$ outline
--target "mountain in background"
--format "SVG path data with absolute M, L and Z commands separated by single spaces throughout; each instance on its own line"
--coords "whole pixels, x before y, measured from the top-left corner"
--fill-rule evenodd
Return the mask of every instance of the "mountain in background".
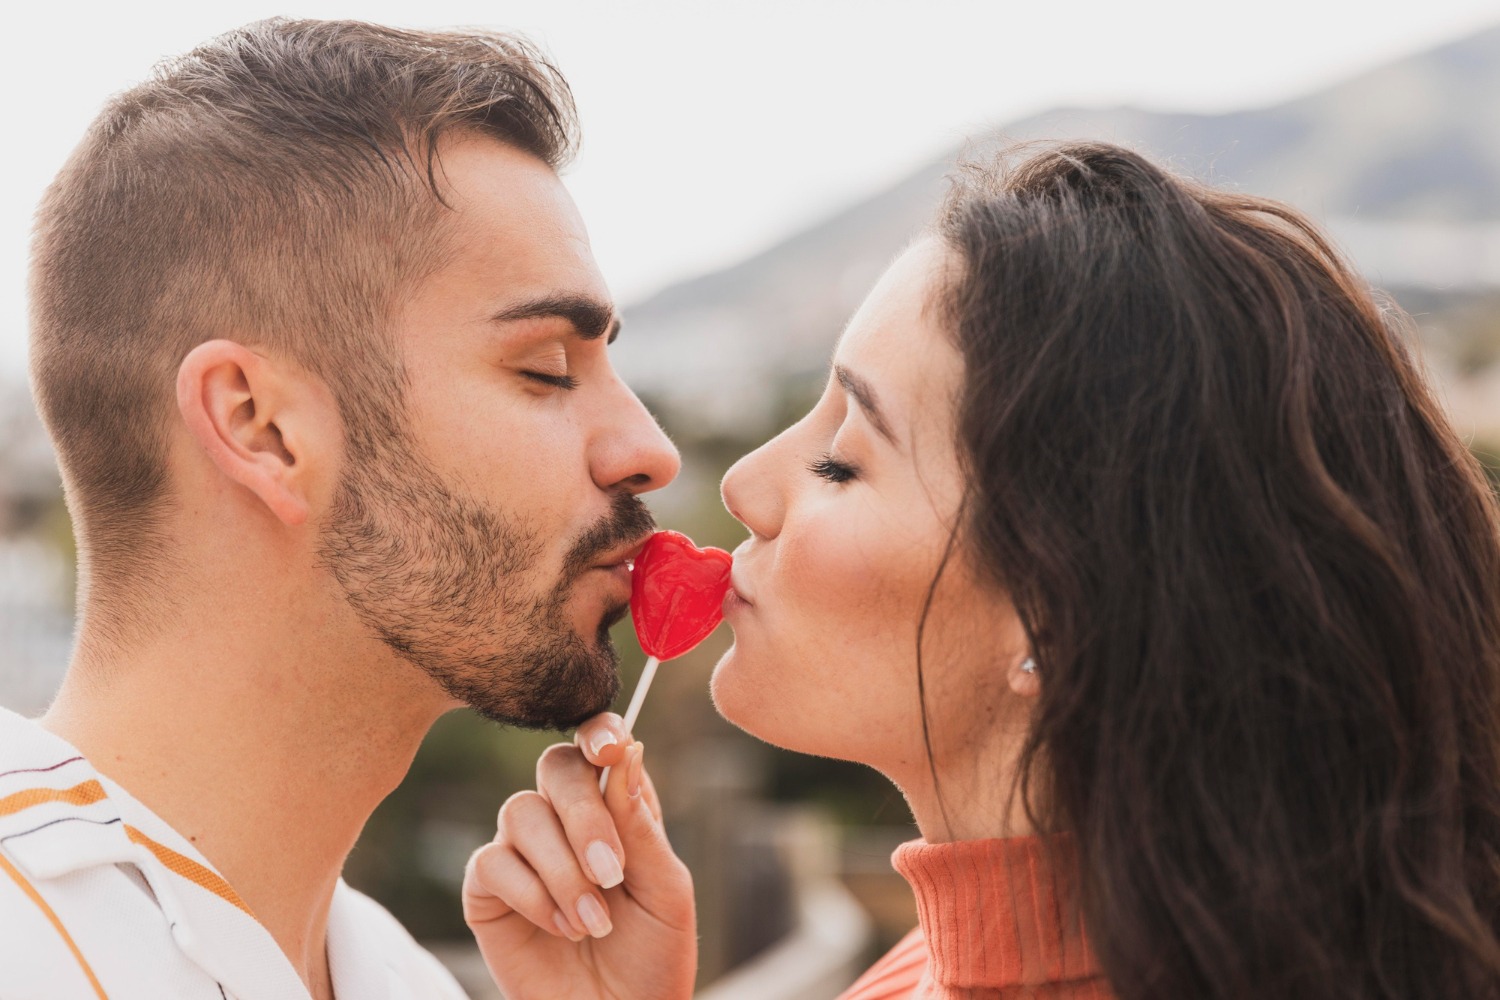
M 1500 66 L 1499 27 L 1375 69 L 1307 96 L 1265 108 L 1219 115 L 1151 112 L 1127 107 L 1097 110 L 1064 108 L 1002 126 L 980 140 L 1098 138 L 1129 146 L 1207 182 L 1289 201 L 1328 227 L 1372 281 L 1391 290 L 1416 289 L 1423 295 L 1500 288 Z M 661 409 L 668 422 L 710 434 L 759 427 L 774 419 L 777 401 L 768 388 L 822 371 L 841 326 L 892 256 L 930 218 L 944 191 L 944 177 L 964 151 L 956 149 L 894 185 L 730 268 L 676 284 L 626 310 L 632 332 L 617 348 L 616 360 L 624 378 Z

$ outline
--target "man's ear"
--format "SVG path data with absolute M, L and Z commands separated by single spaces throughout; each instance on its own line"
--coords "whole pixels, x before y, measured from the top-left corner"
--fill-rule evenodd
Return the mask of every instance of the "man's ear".
M 318 408 L 309 378 L 300 368 L 274 361 L 230 340 L 213 340 L 198 345 L 182 360 L 177 377 L 177 403 L 190 435 L 224 476 L 253 493 L 275 517 L 290 526 L 302 525 L 309 517 L 312 451 L 317 447 Z

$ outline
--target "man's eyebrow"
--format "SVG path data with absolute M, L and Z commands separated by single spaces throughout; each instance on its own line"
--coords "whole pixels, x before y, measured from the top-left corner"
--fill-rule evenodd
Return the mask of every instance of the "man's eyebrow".
M 494 322 L 510 322 L 539 318 L 557 318 L 568 322 L 581 339 L 592 341 L 608 334 L 607 343 L 613 343 L 619 334 L 622 324 L 609 303 L 583 295 L 552 295 L 526 301 L 507 307 L 491 317 Z
M 839 383 L 859 405 L 877 431 L 893 446 L 897 443 L 879 406 L 877 398 L 868 383 L 842 366 L 835 364 L 833 368 L 835 377 Z

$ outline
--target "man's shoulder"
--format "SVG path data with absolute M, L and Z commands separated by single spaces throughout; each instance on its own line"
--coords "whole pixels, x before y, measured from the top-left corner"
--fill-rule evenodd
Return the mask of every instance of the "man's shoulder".
M 106 995 L 119 998 L 217 995 L 215 978 L 181 954 L 170 925 L 159 910 L 152 888 L 131 861 L 134 848 L 126 838 L 110 836 L 120 831 L 120 823 L 89 814 L 90 805 L 77 815 L 31 820 L 32 826 L 20 829 L 0 824 L 0 939 L 0 995 L 9 1000 L 80 1000 Z
M 339 908 L 341 916 L 362 939 L 365 947 L 377 949 L 394 979 L 408 990 L 412 996 L 437 1000 L 467 1000 L 467 995 L 442 963 L 414 939 L 406 929 L 387 909 L 374 899 L 340 881 L 335 898 L 335 906 Z M 330 935 L 336 932 L 330 925 Z
M 0 995 L 7 1000 L 65 1000 L 106 995 L 119 998 L 257 995 L 292 996 L 300 983 L 271 938 L 200 855 L 168 825 L 99 772 L 76 748 L 33 721 L 0 709 L 0 927 Z M 181 945 L 189 937 L 198 943 L 194 950 Z
M 99 774 L 75 747 L 31 721 L 0 708 L 0 855 L 19 871 L 11 878 L 49 881 L 87 866 L 110 865 L 129 860 L 134 850 L 116 803 L 111 800 Z
M 200 972 L 180 954 L 173 927 L 161 909 L 172 896 L 176 924 L 188 918 L 202 930 L 213 927 L 212 950 L 243 965 L 275 967 L 275 978 L 293 974 L 275 944 L 209 864 L 165 822 L 100 773 L 72 745 L 33 722 L 0 707 L 0 927 L 0 997 L 55 998 L 92 995 L 95 981 L 131 982 L 139 978 L 142 961 L 161 969 L 151 982 L 172 980 L 171 987 L 155 995 L 186 995 L 175 977 L 199 978 Z M 403 1000 L 468 1000 L 454 978 L 382 905 L 340 881 L 330 915 L 329 957 L 356 983 L 368 982 L 368 995 Z M 55 977 L 64 974 L 78 979 L 74 989 L 59 992 Z M 251 969 L 246 980 L 265 978 Z
M 0 996 L 37 998 L 52 995 L 61 997 L 88 996 L 98 976 L 88 958 L 82 958 L 76 939 L 83 936 L 77 926 L 65 921 L 71 914 L 59 915 L 51 902 L 41 895 L 22 871 L 0 850 L 0 924 L 6 931 L 0 938 Z

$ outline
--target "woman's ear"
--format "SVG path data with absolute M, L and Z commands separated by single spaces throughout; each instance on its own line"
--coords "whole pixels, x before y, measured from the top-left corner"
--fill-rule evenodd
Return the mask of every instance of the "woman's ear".
M 1037 698 L 1041 693 L 1039 672 L 1035 659 L 1029 655 L 1023 659 L 1012 663 L 1007 672 L 1008 684 L 1013 693 L 1028 698 Z
M 316 419 L 308 395 L 312 390 L 305 373 L 228 340 L 213 340 L 198 345 L 182 360 L 177 377 L 177 405 L 191 436 L 222 474 L 254 495 L 272 514 L 288 526 L 302 525 L 309 517 L 310 449 L 315 447 L 313 423 Z

